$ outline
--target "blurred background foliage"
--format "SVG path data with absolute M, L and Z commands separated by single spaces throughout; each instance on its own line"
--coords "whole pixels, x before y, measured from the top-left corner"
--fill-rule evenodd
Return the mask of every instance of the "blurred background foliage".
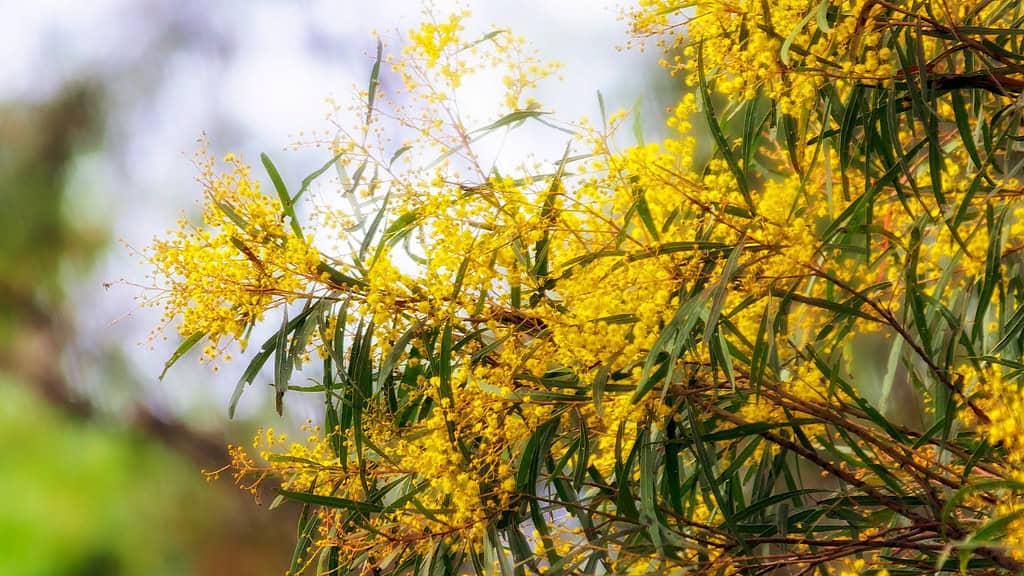
M 208 488 L 198 469 L 218 465 L 223 453 L 221 437 L 196 430 L 178 416 L 158 416 L 152 407 L 140 403 L 118 412 L 73 382 L 73 375 L 85 371 L 114 388 L 138 389 L 139 375 L 116 360 L 121 351 L 108 350 L 104 361 L 68 369 L 78 358 L 69 351 L 76 339 L 90 337 L 78 331 L 73 310 L 79 303 L 77 278 L 86 277 L 97 257 L 111 245 L 109 228 L 85 225 L 69 208 L 69 173 L 102 142 L 106 123 L 107 94 L 100 83 L 88 80 L 70 83 L 52 97 L 39 102 L 6 102 L 0 114 L 0 187 L 4 208 L 0 214 L 0 445 L 0 492 L 6 496 L 0 510 L 0 573 L 25 575 L 212 574 L 238 573 L 259 574 L 277 573 L 275 566 L 288 532 L 235 491 L 226 487 Z
M 0 476 L 0 490 L 8 495 L 0 519 L 0 573 L 33 575 L 138 574 L 171 575 L 191 572 L 216 551 L 200 549 L 204 536 L 215 529 L 201 511 L 218 506 L 214 493 L 201 487 L 188 461 L 131 430 L 71 419 L 6 378 L 0 384 L 0 446 L 9 465 Z
M 125 340 L 111 324 L 110 310 L 132 311 L 131 295 L 122 288 L 114 305 L 99 303 L 112 270 L 131 278 L 138 273 L 124 270 L 123 258 L 104 259 L 122 248 L 114 241 L 127 207 L 138 207 L 129 194 L 146 199 L 166 195 L 170 186 L 137 190 L 138 172 L 124 169 L 133 151 L 121 138 L 125 130 L 138 129 L 137 110 L 174 87 L 174 77 L 160 71 L 184 55 L 199 53 L 217 62 L 231 37 L 214 29 L 217 13 L 198 14 L 183 3 L 181 12 L 156 11 L 151 19 L 139 20 L 137 11 L 97 10 L 108 27 L 142 22 L 123 41 L 139 41 L 138 50 L 101 54 L 98 59 L 82 58 L 72 38 L 55 38 L 67 26 L 82 32 L 89 22 L 68 20 L 59 1 L 48 6 L 55 19 L 38 21 L 34 33 L 54 40 L 40 61 L 28 89 L 20 88 L 14 75 L 0 77 L 0 353 L 0 486 L 5 498 L 0 510 L 0 574 L 84 576 L 88 575 L 279 574 L 282 560 L 290 554 L 291 511 L 286 507 L 270 515 L 230 485 L 208 485 L 199 470 L 222 465 L 226 441 L 251 434 L 252 422 L 212 428 L 172 405 L 147 399 L 144 392 L 159 371 L 156 364 L 141 369 L 129 359 L 139 337 Z M 198 133 L 194 128 L 161 152 L 187 167 L 180 154 Z M 209 126 L 225 140 L 246 133 L 228 120 Z

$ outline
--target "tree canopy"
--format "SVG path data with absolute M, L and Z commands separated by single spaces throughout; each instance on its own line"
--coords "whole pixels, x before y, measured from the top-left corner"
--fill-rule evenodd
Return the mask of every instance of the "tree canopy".
M 1024 568 L 1024 284 L 1021 128 L 1024 79 L 1024 6 L 1015 0 L 642 0 L 626 13 L 635 44 L 656 43 L 666 72 L 684 78 L 686 87 L 666 118 L 668 137 L 623 145 L 627 113 L 604 110 L 596 121 L 557 119 L 530 95 L 535 86 L 558 72 L 508 29 L 471 32 L 469 13 L 427 14 L 397 50 L 379 41 L 367 86 L 318 142 L 331 150 L 327 164 L 299 182 L 287 183 L 267 154 L 260 159 L 268 181 L 261 183 L 241 158 L 197 155 L 204 198 L 203 224 L 184 223 L 145 252 L 155 265 L 156 304 L 185 340 L 168 364 L 202 341 L 207 362 L 224 364 L 234 346 L 255 352 L 240 377 L 231 408 L 248 385 L 269 379 L 279 412 L 294 393 L 322 398 L 324 421 L 309 423 L 309 437 L 294 443 L 269 428 L 258 433 L 252 450 L 234 445 L 225 472 L 254 493 L 269 481 L 280 497 L 304 503 L 291 573 L 346 574 L 823 574 L 1020 573 Z M 547 138 L 566 142 L 562 157 L 509 165 L 496 150 L 505 138 Z M 463 113 L 467 86 L 484 81 L 497 89 L 489 112 Z M 251 328 L 262 321 L 279 327 L 267 341 L 249 344 Z

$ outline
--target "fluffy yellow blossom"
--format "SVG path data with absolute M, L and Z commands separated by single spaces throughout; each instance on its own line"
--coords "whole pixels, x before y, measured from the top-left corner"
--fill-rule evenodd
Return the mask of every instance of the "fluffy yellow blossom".
M 250 177 L 250 167 L 233 154 L 224 158 L 228 171 L 216 173 L 214 159 L 201 156 L 199 180 L 205 192 L 201 226 L 181 219 L 178 229 L 165 238 L 155 240 L 146 254 L 158 271 L 157 283 L 163 289 L 155 301 L 163 308 L 165 322 L 176 322 L 181 336 L 205 335 L 209 341 L 204 353 L 211 358 L 220 354 L 225 337 L 245 345 L 247 329 L 263 318 L 267 311 L 310 294 L 320 279 L 321 256 L 306 238 L 295 237 L 283 222 L 281 202 L 262 193 L 259 181 Z

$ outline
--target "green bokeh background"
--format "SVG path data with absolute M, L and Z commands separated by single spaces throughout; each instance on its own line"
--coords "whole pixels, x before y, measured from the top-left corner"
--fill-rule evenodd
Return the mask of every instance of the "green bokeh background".
M 216 490 L 211 490 L 187 460 L 129 429 L 99 425 L 83 420 L 74 421 L 5 377 L 0 380 L 0 493 L 4 495 L 0 515 L 0 573 L 21 576 L 115 574 L 177 575 L 195 573 L 202 534 L 211 531 L 217 519 L 206 517 L 204 511 L 217 510 Z

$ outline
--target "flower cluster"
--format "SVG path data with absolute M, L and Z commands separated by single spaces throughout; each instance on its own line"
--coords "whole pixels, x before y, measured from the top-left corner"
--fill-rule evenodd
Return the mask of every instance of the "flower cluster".
M 281 202 L 262 194 L 259 182 L 250 177 L 250 167 L 233 154 L 223 158 L 230 170 L 217 174 L 213 159 L 201 151 L 199 155 L 200 181 L 203 186 L 206 200 L 202 208 L 203 226 L 196 226 L 182 218 L 177 229 L 167 237 L 155 240 L 146 254 L 158 271 L 156 282 L 163 290 L 157 301 L 163 308 L 165 322 L 178 321 L 177 328 L 182 336 L 206 335 L 208 342 L 203 354 L 212 360 L 222 352 L 224 338 L 237 342 L 245 349 L 247 329 L 262 319 L 267 310 L 308 295 L 319 278 L 320 253 L 306 239 L 294 236 L 284 227 Z

